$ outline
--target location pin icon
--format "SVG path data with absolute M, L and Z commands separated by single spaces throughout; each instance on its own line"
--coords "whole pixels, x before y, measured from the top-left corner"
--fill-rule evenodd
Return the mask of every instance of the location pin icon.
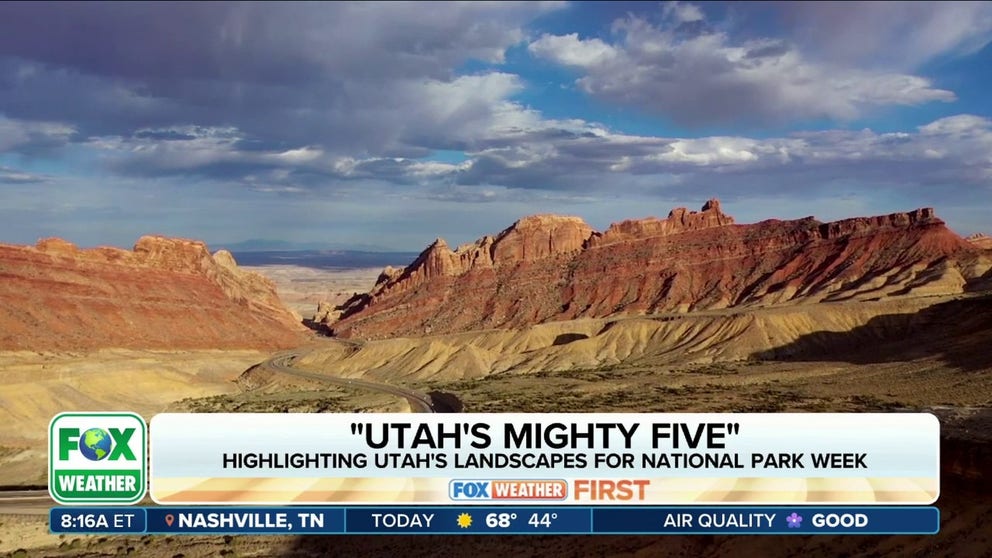
M 166 514 L 164 518 L 167 525 L 167 526 L 171 527 L 174 522 L 174 518 L 175 519 L 173 514 Z

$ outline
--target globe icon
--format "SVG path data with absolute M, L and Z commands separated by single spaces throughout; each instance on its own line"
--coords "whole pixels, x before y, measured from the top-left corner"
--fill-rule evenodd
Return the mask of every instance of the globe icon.
M 97 461 L 104 459 L 110 453 L 111 447 L 111 439 L 109 435 L 105 430 L 98 428 L 91 428 L 82 433 L 79 444 L 79 450 L 88 460 Z

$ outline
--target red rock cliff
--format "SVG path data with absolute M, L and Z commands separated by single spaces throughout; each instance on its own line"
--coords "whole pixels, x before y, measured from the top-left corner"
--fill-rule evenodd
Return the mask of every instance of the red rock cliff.
M 895 295 L 961 292 L 970 281 L 979 280 L 992 264 L 975 246 L 951 232 L 929 207 L 905 213 L 821 223 L 812 217 L 789 221 L 770 220 L 750 225 L 737 225 L 713 199 L 698 212 L 677 208 L 665 219 L 650 218 L 613 224 L 603 233 L 594 232 L 578 218 L 545 216 L 524 218 L 495 237 L 488 236 L 453 251 L 439 238 L 405 270 L 387 270 L 370 293 L 352 300 L 340 320 L 329 325 L 337 336 L 369 338 L 449 332 L 492 327 L 515 327 L 552 320 L 607 316 L 616 313 L 644 314 L 824 300 L 869 299 Z
M 502 266 L 543 260 L 549 258 L 573 255 L 581 250 L 593 231 L 582 219 L 575 217 L 548 215 L 535 215 L 521 219 L 494 237 L 486 236 L 471 244 L 466 244 L 452 251 L 443 239 L 438 238 L 409 266 L 403 270 L 386 269 L 370 294 L 373 301 L 391 294 L 406 291 L 426 283 L 434 282 L 438 283 L 473 272 L 478 273 Z
M 170 349 L 213 348 L 279 348 L 300 345 L 303 327 L 281 304 L 270 281 L 261 276 L 239 269 L 230 254 L 223 250 L 212 256 L 203 242 L 147 235 L 139 240 L 132 251 L 106 247 L 82 250 L 61 239 L 43 239 L 35 247 L 0 245 L 0 349 L 67 350 L 112 347 Z

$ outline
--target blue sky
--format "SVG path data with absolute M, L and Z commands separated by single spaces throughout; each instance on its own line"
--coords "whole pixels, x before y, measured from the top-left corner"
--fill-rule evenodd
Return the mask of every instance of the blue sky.
M 144 233 L 204 239 L 213 247 L 258 238 L 341 247 L 419 250 L 439 235 L 456 245 L 500 230 L 524 215 L 548 212 L 579 215 L 599 230 L 620 219 L 666 214 L 673 206 L 697 207 L 714 195 L 739 222 L 811 216 L 826 220 L 931 207 L 958 233 L 992 232 L 992 45 L 992 3 L 563 3 L 88 3 L 0 3 L 0 242 L 33 243 L 40 237 L 61 236 L 80 244 L 129 246 Z

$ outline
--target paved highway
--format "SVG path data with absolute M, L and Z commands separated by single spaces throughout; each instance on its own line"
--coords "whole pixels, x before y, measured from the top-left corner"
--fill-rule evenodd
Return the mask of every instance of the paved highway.
M 47 490 L 20 490 L 16 491 L 0 491 L 0 515 L 47 515 L 50 508 L 55 505 L 49 495 Z
M 321 381 L 336 385 L 368 390 L 397 396 L 406 399 L 409 403 L 413 412 L 435 413 L 436 410 L 430 396 L 408 389 L 386 384 L 357 379 L 339 378 L 320 373 L 300 370 L 291 365 L 295 360 L 305 355 L 309 351 L 305 349 L 298 349 L 277 355 L 271 359 L 262 363 L 258 366 L 275 372 L 303 378 Z

